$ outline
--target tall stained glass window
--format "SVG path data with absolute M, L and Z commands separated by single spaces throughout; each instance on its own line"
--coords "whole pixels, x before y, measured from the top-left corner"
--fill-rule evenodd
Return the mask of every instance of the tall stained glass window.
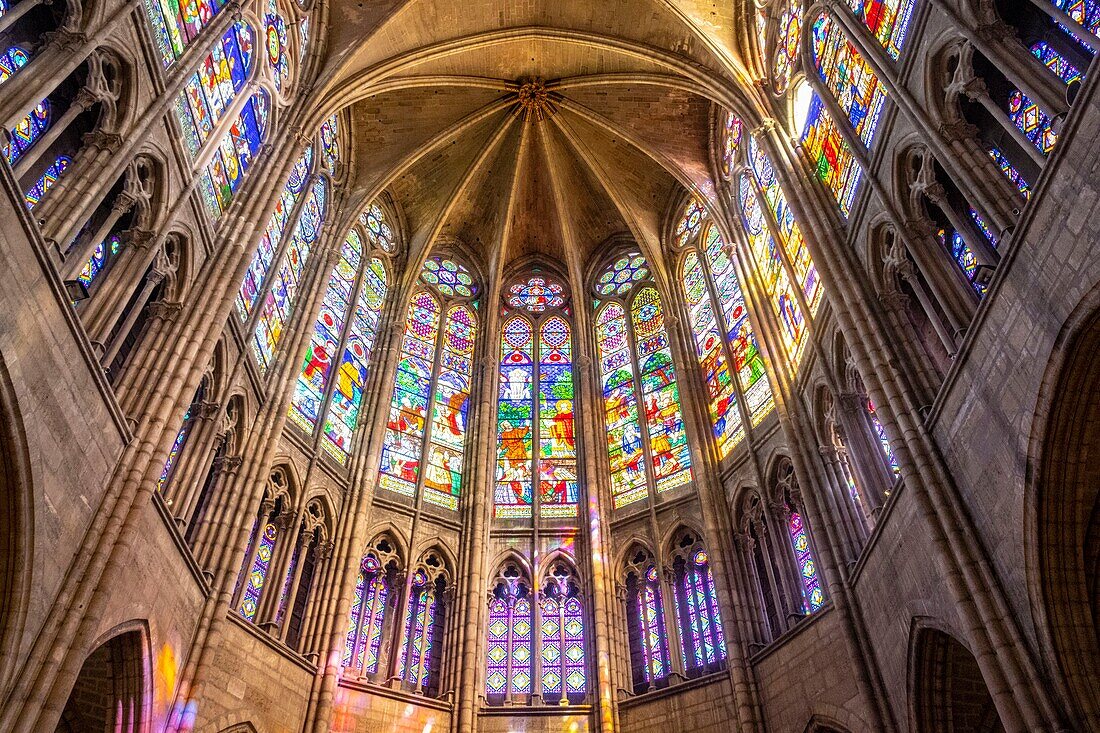
M 801 5 L 798 0 L 794 0 L 779 19 L 778 33 L 773 70 L 773 87 L 776 92 L 782 94 L 787 90 L 794 71 L 798 66 L 799 47 L 800 43 L 803 18 L 803 13 Z
M 295 212 L 296 205 L 308 183 L 313 161 L 313 149 L 310 145 L 298 160 L 288 178 L 281 196 L 260 240 L 242 284 L 236 302 L 237 313 L 242 322 L 247 322 L 272 263 L 279 249 L 282 237 Z
M 421 488 L 425 501 L 452 510 L 457 509 L 461 489 L 473 350 L 477 332 L 477 318 L 470 301 L 474 293 L 472 276 L 464 266 L 449 258 L 436 256 L 426 261 L 419 277 L 421 287 L 413 294 L 407 309 L 399 363 L 383 445 L 379 477 L 380 487 L 411 497 Z M 425 446 L 428 451 L 427 464 L 422 468 Z
M 676 617 L 685 669 L 689 677 L 722 668 L 727 655 L 727 650 L 714 581 L 707 553 L 700 547 L 685 556 L 678 557 L 674 563 L 676 602 Z
M 509 566 L 504 573 L 504 578 L 494 587 L 489 604 L 486 693 L 489 703 L 496 705 L 530 695 L 532 690 L 533 634 L 530 586 L 521 578 L 515 566 Z
M 815 21 L 812 28 L 814 60 L 818 74 L 835 99 L 864 145 L 870 148 L 886 96 L 885 89 L 870 66 L 834 20 L 823 13 Z
M 849 7 L 871 32 L 887 52 L 892 59 L 897 60 L 904 45 L 914 6 L 914 0 L 848 0 Z
M 25 203 L 28 209 L 33 209 L 57 182 L 68 168 L 72 161 L 68 156 L 60 155 L 54 160 L 25 194 Z
M 279 92 L 283 92 L 285 88 L 289 83 L 292 70 L 288 44 L 287 22 L 278 6 L 277 0 L 268 0 L 266 12 L 264 17 L 265 31 L 265 46 L 268 62 L 272 70 L 276 88 Z
M 14 165 L 22 156 L 24 152 L 34 145 L 49 126 L 51 119 L 51 106 L 49 100 L 43 100 L 9 132 L 9 142 L 4 143 L 0 149 L 10 165 Z
M 266 518 L 255 526 L 261 530 L 258 538 L 254 530 L 250 546 L 254 547 L 253 561 L 244 580 L 246 584 L 239 609 L 240 616 L 249 621 L 255 621 L 259 602 L 264 588 L 267 583 L 274 551 L 279 533 L 277 526 Z
M 1054 130 L 1052 119 L 1021 91 L 1017 89 L 1010 94 L 1008 100 L 1009 117 L 1016 126 L 1043 155 L 1049 155 L 1053 150 L 1057 141 L 1057 134 Z M 1031 45 L 1031 53 L 1045 66 L 1064 83 L 1068 84 L 1082 78 L 1081 72 L 1043 40 Z
M 401 648 L 398 659 L 397 675 L 413 689 L 433 695 L 438 691 L 438 668 L 441 649 L 444 612 L 444 581 L 438 577 L 434 582 L 423 568 L 413 573 L 406 610 Z
M 324 164 L 328 170 L 334 171 L 340 156 L 339 137 L 339 122 L 338 115 L 334 114 L 321 125 L 320 132 L 320 140 L 321 154 Z
M 274 358 L 275 351 L 280 342 L 284 326 L 294 305 L 305 267 L 325 219 L 328 193 L 328 181 L 322 176 L 315 181 L 306 199 L 294 231 L 288 244 L 281 267 L 275 275 L 266 297 L 253 334 L 253 352 L 262 371 L 266 371 Z
M 110 267 L 123 248 L 121 237 L 117 234 L 111 234 L 107 239 L 99 243 L 77 278 L 90 293 L 92 286 L 104 271 Z
M 987 149 L 990 157 L 1005 176 L 1010 181 L 1026 200 L 1030 199 L 1031 192 L 1030 185 L 1002 152 L 999 148 L 991 146 Z
M 596 284 L 597 300 L 596 331 L 614 506 L 618 508 L 645 498 L 652 487 L 658 493 L 686 484 L 692 480 L 690 453 L 681 412 L 677 380 L 665 329 L 661 298 L 651 281 L 648 264 L 640 252 L 630 251 L 616 258 L 600 275 Z
M 185 412 L 181 426 L 171 448 L 157 483 L 157 490 L 162 492 L 172 476 L 193 427 L 196 411 L 203 399 L 205 390 L 201 384 L 191 403 Z
M 516 310 L 502 326 L 497 424 L 497 459 L 495 501 L 495 513 L 498 518 L 531 517 L 536 503 L 541 516 L 556 517 L 576 516 L 578 496 L 574 418 L 574 395 L 571 328 L 561 309 L 564 304 L 561 285 L 542 276 L 531 276 L 520 289 L 513 288 L 507 300 L 510 307 Z
M 632 672 L 635 692 L 641 693 L 667 678 L 671 670 L 659 571 L 651 557 L 646 557 L 643 562 L 628 573 L 626 578 L 627 600 L 627 624 L 630 643 Z
M 245 84 L 251 69 L 253 53 L 253 31 L 244 21 L 237 21 L 223 35 L 201 62 L 195 73 L 190 76 L 175 102 L 175 111 L 188 149 L 193 159 L 212 133 Z
M 583 607 L 579 595 L 579 588 L 570 570 L 561 563 L 555 563 L 541 595 L 540 625 L 541 692 L 544 702 L 551 704 L 583 702 L 587 688 Z
M 386 621 L 387 600 L 391 591 L 390 581 L 378 557 L 369 553 L 363 558 L 357 577 L 342 663 L 343 667 L 356 669 L 363 675 L 372 675 L 378 672 L 383 629 Z
M 176 0 L 145 0 L 146 11 L 154 41 L 160 54 L 163 66 L 167 69 L 181 56 L 188 45 L 193 42 L 222 8 L 225 4 L 216 0 L 197 0 L 181 3 Z
M 756 425 L 774 405 L 774 401 L 734 265 L 716 225 L 706 220 L 705 210 L 693 236 L 678 241 L 691 246 L 682 264 L 681 278 L 698 359 L 708 391 L 708 408 L 720 457 L 725 457 L 744 436 L 744 424 L 737 400 L 738 387 L 745 397 L 752 424 Z M 698 203 L 688 203 L 678 231 L 694 217 Z
M 812 93 L 805 124 L 802 131 L 801 141 L 808 154 L 816 175 L 836 200 L 842 215 L 846 218 L 851 214 L 856 192 L 862 175 L 862 169 L 855 160 L 851 150 L 817 93 Z
M 322 448 L 343 465 L 348 459 L 353 435 L 357 426 L 365 381 L 387 291 L 387 271 L 382 259 L 369 254 L 378 244 L 370 230 L 362 234 L 354 227 L 348 234 L 341 249 L 341 257 L 332 272 L 296 386 L 289 413 L 290 419 L 311 436 L 319 423 L 323 423 Z M 363 245 L 365 240 L 369 246 L 365 254 Z
M 2 54 L 0 54 L 0 85 L 8 80 L 27 64 L 30 59 L 30 55 L 23 49 L 15 46 L 11 46 Z
M 787 261 L 796 281 L 801 287 L 804 299 L 811 316 L 815 315 L 823 292 L 816 268 L 811 258 L 799 225 L 781 187 L 770 159 L 754 137 L 750 136 L 748 143 L 748 154 L 751 170 L 763 199 L 762 203 L 767 210 L 784 251 L 787 256 Z
M 200 178 L 200 191 L 211 218 L 217 220 L 229 206 L 257 154 L 266 135 L 269 110 L 269 101 L 266 93 L 260 89 L 243 106 L 237 118 L 221 140 Z
M 880 444 L 887 465 L 894 477 L 900 476 L 900 469 L 897 458 L 893 450 L 887 437 L 885 429 L 880 419 L 878 418 L 874 404 L 868 399 L 867 406 L 867 413 L 876 437 Z
M 824 602 L 824 595 L 813 552 L 810 546 L 809 539 L 801 514 L 788 505 L 788 530 L 798 569 L 803 593 L 803 611 L 808 614 L 818 610 Z

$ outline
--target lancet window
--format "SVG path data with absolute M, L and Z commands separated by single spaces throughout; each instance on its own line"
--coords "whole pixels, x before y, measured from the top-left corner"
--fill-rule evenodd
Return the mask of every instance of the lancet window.
M 579 583 L 571 566 L 563 560 L 552 563 L 542 584 L 540 596 L 540 641 L 541 693 L 544 702 L 550 704 L 580 703 L 584 701 L 587 691 L 585 619 Z
M 628 250 L 613 260 L 600 274 L 596 283 L 597 307 L 595 325 L 607 434 L 613 503 L 616 509 L 640 500 L 654 492 L 659 494 L 692 481 L 691 459 L 680 404 L 678 385 L 664 320 L 662 300 L 651 278 L 648 262 L 635 250 Z
M 625 575 L 626 609 L 626 623 L 630 654 L 633 689 L 636 694 L 665 685 L 672 668 L 667 633 L 669 626 L 666 620 L 660 569 L 651 553 L 639 547 L 631 554 Z
M 321 447 L 342 465 L 347 462 L 359 417 L 364 387 L 388 289 L 387 283 L 386 252 L 377 234 L 371 228 L 358 225 L 350 230 L 341 248 L 340 258 L 332 272 L 296 385 L 289 412 L 289 419 L 308 434 L 313 435 L 318 425 L 322 425 Z M 384 216 L 376 204 L 378 214 Z
M 531 584 L 518 563 L 508 562 L 503 565 L 490 593 L 488 627 L 486 698 L 490 704 L 497 705 L 525 700 L 532 692 L 533 633 Z
M 719 456 L 723 459 L 743 438 L 746 431 L 738 394 L 745 400 L 744 408 L 753 426 L 758 425 L 774 404 L 774 400 L 731 254 L 715 224 L 700 204 L 694 200 L 689 202 L 676 228 L 674 241 L 687 249 L 681 267 L 681 279 L 698 359 L 708 391 L 708 408 Z
M 224 3 L 214 0 L 199 0 L 180 4 L 171 0 L 145 0 L 145 9 L 155 44 L 160 54 L 163 66 L 168 69 L 183 53 L 189 44 L 195 40 L 223 7 Z
M 678 533 L 672 552 L 672 576 L 674 616 L 685 673 L 689 678 L 724 668 L 727 651 L 715 584 L 709 557 L 700 539 L 692 532 Z
M 413 571 L 407 590 L 401 647 L 397 661 L 396 676 L 402 680 L 406 688 L 434 697 L 438 695 L 443 638 L 448 609 L 448 581 L 443 561 L 437 553 L 430 552 L 417 569 Z
M 433 256 L 425 262 L 406 312 L 400 359 L 383 444 L 378 484 L 383 488 L 410 497 L 420 494 L 428 503 L 451 510 L 457 510 L 462 485 L 472 361 L 478 326 L 473 300 L 476 292 L 472 275 L 466 267 L 451 257 Z
M 294 306 L 305 268 L 326 217 L 329 184 L 327 177 L 318 177 L 314 182 L 301 210 L 298 221 L 287 245 L 281 267 L 272 280 L 253 333 L 253 352 L 262 371 L 266 371 L 272 362 L 286 323 Z
M 375 539 L 361 561 L 355 587 L 342 662 L 347 674 L 356 673 L 360 676 L 377 679 L 386 675 L 385 661 L 389 646 L 390 632 L 393 626 L 394 598 L 398 591 L 399 574 L 402 564 L 393 540 L 384 535 Z
M 499 518 L 531 517 L 537 505 L 539 515 L 547 517 L 569 517 L 577 515 L 578 492 L 576 439 L 574 425 L 574 393 L 571 325 L 563 287 L 556 279 L 543 273 L 533 273 L 523 277 L 509 288 L 506 298 L 507 312 L 501 331 L 500 380 L 497 413 L 497 458 L 495 500 L 495 515 Z

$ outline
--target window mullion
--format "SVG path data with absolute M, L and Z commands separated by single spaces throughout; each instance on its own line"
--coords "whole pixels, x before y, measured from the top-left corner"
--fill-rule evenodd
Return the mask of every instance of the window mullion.
M 323 436 L 325 419 L 330 410 L 332 397 L 338 378 L 338 374 L 350 335 L 353 320 L 366 278 L 365 273 L 371 259 L 361 249 L 360 256 L 360 264 L 345 316 L 340 339 L 332 357 L 331 366 L 332 371 L 326 383 L 313 435 L 313 445 L 315 452 L 318 447 Z M 326 288 L 331 283 L 332 279 L 331 273 Z M 364 237 L 359 241 L 364 242 L 370 241 Z M 339 266 L 339 259 L 334 268 Z M 325 305 L 322 299 L 321 308 Z
M 539 423 L 539 394 L 541 350 L 539 324 L 534 317 L 531 322 L 532 326 L 532 371 L 531 390 L 532 420 L 531 430 L 532 450 L 531 494 L 532 500 L 532 523 L 537 525 L 541 507 L 539 472 L 539 441 L 541 437 Z
M 438 380 L 441 369 L 449 313 L 448 302 L 441 300 L 441 306 L 439 326 L 435 335 L 436 347 L 429 386 L 431 399 L 426 402 L 425 425 L 419 459 L 419 468 L 416 486 L 416 505 L 420 506 L 423 493 L 423 486 L 427 471 L 426 463 L 429 459 L 428 451 L 431 437 L 434 430 L 434 420 L 432 416 L 439 397 L 438 390 Z
M 629 303 L 624 302 L 624 318 L 629 338 L 630 357 L 633 369 L 633 379 L 635 390 L 635 396 L 637 419 L 643 442 L 642 451 L 648 490 L 651 503 L 657 500 L 656 481 L 652 464 L 652 453 L 648 421 L 645 412 L 645 404 L 641 370 L 641 365 L 638 358 L 638 346 L 633 319 L 633 299 L 637 294 L 639 288 L 635 287 L 630 293 L 631 299 Z
M 313 189 L 320 177 L 321 173 L 313 173 L 303 184 L 302 188 L 287 219 L 287 225 L 282 232 L 278 246 L 273 254 L 262 283 L 255 296 L 244 329 L 244 336 L 247 343 L 263 313 L 265 300 L 273 285 L 274 278 L 281 269 L 282 262 L 292 240 L 298 233 L 300 219 L 308 199 L 313 196 Z M 280 199 L 286 187 L 284 183 L 284 187 L 279 193 Z M 267 225 L 259 236 L 264 237 Z

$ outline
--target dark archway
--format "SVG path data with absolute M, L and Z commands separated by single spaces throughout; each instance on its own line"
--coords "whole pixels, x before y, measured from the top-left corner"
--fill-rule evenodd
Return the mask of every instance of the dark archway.
M 17 649 L 23 629 L 29 597 L 31 565 L 29 548 L 33 521 L 31 511 L 31 471 L 24 430 L 16 402 L 14 389 L 4 361 L 0 357 L 0 661 L 0 689 L 6 691 L 10 683 L 13 665 L 18 656 Z
M 916 631 L 911 672 L 911 695 L 914 718 L 914 730 L 918 733 L 1001 733 L 1005 730 L 975 658 L 965 646 L 953 637 L 939 629 L 924 627 Z
M 1054 664 L 1064 681 L 1074 716 L 1088 729 L 1100 729 L 1100 558 L 1100 311 L 1094 311 L 1068 340 L 1061 354 L 1065 357 L 1056 378 L 1042 439 L 1035 497 L 1035 543 L 1038 574 L 1038 593 L 1035 582 L 1030 583 L 1033 607 L 1041 629 L 1044 625 Z
M 113 636 L 95 649 L 86 659 L 70 694 L 55 733 L 81 733 L 85 731 L 115 731 L 119 733 L 140 733 L 147 729 L 146 720 L 148 713 L 146 644 L 143 629 L 133 629 Z

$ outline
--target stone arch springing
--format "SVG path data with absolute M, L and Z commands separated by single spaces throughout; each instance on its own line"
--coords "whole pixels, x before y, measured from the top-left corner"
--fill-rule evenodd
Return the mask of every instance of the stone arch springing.
M 1095 456 L 1100 448 L 1100 369 L 1096 358 L 1100 351 L 1100 310 L 1095 310 L 1096 294 L 1085 301 L 1095 309 L 1065 329 L 1057 363 L 1050 368 L 1040 406 L 1032 445 L 1039 443 L 1039 457 L 1031 471 L 1034 481 L 1030 491 L 1032 525 L 1025 527 L 1025 541 L 1029 549 L 1028 587 L 1031 603 L 1055 678 L 1064 686 L 1074 714 L 1094 728 L 1100 721 L 1100 592 L 1100 474 Z
M 911 636 L 910 659 L 910 727 L 916 733 L 961 733 L 965 731 L 981 731 L 985 733 L 1000 733 L 1004 731 L 989 691 L 982 676 L 976 660 L 968 648 L 952 635 L 924 620 L 916 620 Z
M 144 622 L 129 622 L 113 629 L 105 640 L 98 644 L 85 659 L 62 713 L 57 729 L 61 733 L 79 733 L 83 731 L 110 730 L 119 733 L 141 733 L 149 729 L 151 711 L 148 706 L 152 698 L 151 664 L 147 628 Z

